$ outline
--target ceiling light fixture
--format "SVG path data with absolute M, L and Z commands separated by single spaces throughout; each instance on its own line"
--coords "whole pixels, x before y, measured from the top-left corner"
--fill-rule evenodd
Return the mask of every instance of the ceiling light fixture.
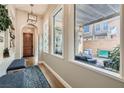
M 32 12 L 28 13 L 28 17 L 27 22 L 30 24 L 35 24 L 37 21 L 37 17 L 33 12 L 33 10 L 34 4 L 30 4 L 31 10 L 31 11 Z

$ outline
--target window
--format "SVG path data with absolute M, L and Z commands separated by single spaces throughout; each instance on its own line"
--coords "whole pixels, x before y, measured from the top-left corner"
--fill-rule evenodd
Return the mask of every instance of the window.
M 75 48 L 74 52 L 75 60 L 77 60 L 79 62 L 91 65 L 99 68 L 117 73 L 119 73 L 120 67 L 120 5 L 116 4 L 99 4 L 101 5 L 93 4 L 88 4 L 84 5 L 80 4 L 76 4 L 78 5 L 75 5 L 75 39 L 74 43 Z M 81 26 L 83 31 L 80 31 L 78 30 Z M 82 34 L 86 32 L 90 32 L 92 33 Z M 90 30 L 89 28 L 90 26 Z M 90 40 L 89 42 L 89 38 Z
M 49 49 L 49 45 L 48 47 L 49 43 L 49 33 L 48 22 L 47 20 L 44 24 L 43 39 L 43 48 L 44 52 L 48 53 Z
M 56 12 L 53 17 L 53 53 L 57 55 L 62 56 L 63 54 L 63 8 L 61 8 L 57 11 Z
M 90 32 L 89 31 L 89 26 L 83 26 L 83 29 L 84 33 Z
M 102 23 L 103 29 L 104 30 L 108 30 L 108 22 L 104 22 Z
M 99 32 L 100 30 L 100 24 L 96 24 L 95 27 L 95 32 Z

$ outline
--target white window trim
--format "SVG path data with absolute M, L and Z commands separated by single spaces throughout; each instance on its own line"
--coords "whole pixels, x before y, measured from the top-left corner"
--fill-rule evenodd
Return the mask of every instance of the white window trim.
M 124 55 L 124 41 L 123 43 L 124 37 L 124 30 L 123 32 L 124 26 L 123 27 L 124 21 L 124 5 L 121 5 L 120 14 L 120 31 L 121 29 L 120 34 L 120 69 L 119 73 L 117 73 L 110 71 L 100 68 L 93 66 L 92 65 L 81 62 L 74 59 L 74 54 L 72 51 L 73 48 L 73 50 L 74 52 L 74 44 L 74 40 L 73 43 L 69 43 L 72 44 L 70 45 L 69 46 L 73 47 L 70 49 L 69 50 L 69 57 L 68 61 L 73 64 L 81 67 L 92 71 L 97 73 L 100 74 L 104 75 L 119 81 L 122 82 L 124 82 L 124 64 L 122 64 L 124 61 L 124 57 L 121 55 Z M 74 9 L 74 5 L 71 5 L 69 12 L 71 14 L 68 14 L 73 16 L 71 17 L 70 17 L 68 21 L 73 20 L 74 20 L 74 14 L 72 13 L 75 13 Z M 70 40 L 74 38 L 74 34 L 75 29 L 70 28 L 69 30 L 74 30 L 70 32 L 74 32 L 73 33 L 70 37 L 71 37 Z M 71 21 L 73 23 L 70 23 L 71 26 L 75 24 Z M 73 46 L 71 46 L 72 45 L 73 44 Z
M 43 52 L 49 54 L 49 21 L 47 19 L 43 24 Z M 48 27 L 48 51 L 45 51 L 44 46 L 44 39 L 45 27 L 46 23 Z
M 62 31 L 63 35 L 62 33 L 63 38 L 63 42 L 62 51 L 62 55 L 55 54 L 54 52 L 53 39 L 53 19 L 54 21 L 53 16 L 57 14 L 56 13 L 62 9 L 63 13 L 63 26 L 64 24 L 64 5 L 58 5 L 54 11 L 52 12 L 51 17 L 51 24 L 52 28 L 51 26 L 52 31 L 51 36 L 51 55 L 52 55 L 61 59 L 64 59 L 64 25 L 63 28 L 63 33 Z
M 93 66 L 93 65 L 88 64 L 75 60 L 70 60 L 69 62 L 76 65 L 87 69 L 95 72 L 109 77 L 119 81 L 124 82 L 124 80 L 121 75 L 121 73 L 117 73 L 107 70 Z

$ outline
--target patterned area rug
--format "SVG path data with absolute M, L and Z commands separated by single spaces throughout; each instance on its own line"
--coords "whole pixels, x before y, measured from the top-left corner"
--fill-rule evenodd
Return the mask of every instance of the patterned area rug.
M 25 69 L 15 73 L 8 74 L 0 78 L 0 87 L 3 88 L 3 87 L 6 88 L 11 88 L 9 87 L 14 88 L 50 88 L 50 86 L 48 82 L 42 72 L 39 68 L 38 66 L 31 66 L 33 67 L 29 67 Z

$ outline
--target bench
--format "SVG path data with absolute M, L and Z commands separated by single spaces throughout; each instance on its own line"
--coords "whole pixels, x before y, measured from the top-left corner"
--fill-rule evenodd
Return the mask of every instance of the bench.
M 24 58 L 20 58 L 22 59 L 17 59 L 13 60 L 13 61 L 9 66 L 7 69 L 7 73 L 13 71 L 18 71 L 20 69 L 26 68 L 26 66 Z

